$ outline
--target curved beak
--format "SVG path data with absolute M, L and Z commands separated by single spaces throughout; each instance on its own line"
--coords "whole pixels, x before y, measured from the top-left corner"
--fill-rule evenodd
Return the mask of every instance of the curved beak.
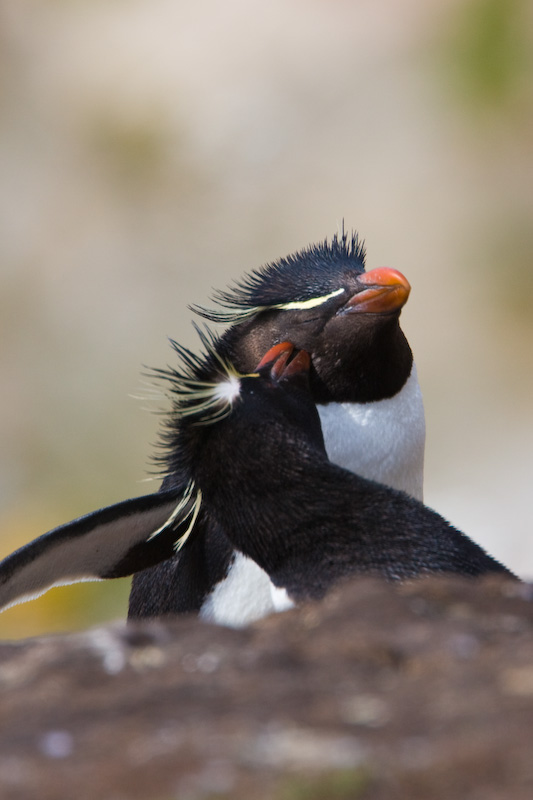
M 361 286 L 361 290 L 354 294 L 342 309 L 342 313 L 389 313 L 401 309 L 407 301 L 411 288 L 409 283 L 402 273 L 394 269 L 382 267 L 364 273 L 357 277 L 357 281 Z
M 297 375 L 301 373 L 306 374 L 309 372 L 311 361 L 309 354 L 303 350 L 297 351 L 292 360 L 290 360 L 295 348 L 290 342 L 283 342 L 270 348 L 257 365 L 256 372 L 268 366 L 271 368 L 271 376 L 277 381 Z
M 257 372 L 268 366 L 272 366 L 272 375 L 277 379 L 288 361 L 290 356 L 294 349 L 294 346 L 289 342 L 286 341 L 275 345 L 268 350 L 257 365 L 255 371 Z

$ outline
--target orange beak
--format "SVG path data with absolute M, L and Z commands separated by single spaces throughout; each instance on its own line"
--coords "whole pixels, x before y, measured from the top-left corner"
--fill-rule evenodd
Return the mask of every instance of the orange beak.
M 362 291 L 358 292 L 352 296 L 344 308 L 344 312 L 373 313 L 389 313 L 401 309 L 407 301 L 411 288 L 409 283 L 402 273 L 393 269 L 384 267 L 375 269 L 358 276 L 357 281 L 363 286 Z
M 278 378 L 295 347 L 289 342 L 286 341 L 275 345 L 268 350 L 257 365 L 255 371 L 258 371 L 271 364 L 273 364 L 272 373 L 275 378 Z
M 309 372 L 311 361 L 309 354 L 303 350 L 298 351 L 292 360 L 288 362 L 295 348 L 290 342 L 283 342 L 270 348 L 260 361 L 256 368 L 256 372 L 272 363 L 271 374 L 276 381 L 300 373 L 304 373 Z

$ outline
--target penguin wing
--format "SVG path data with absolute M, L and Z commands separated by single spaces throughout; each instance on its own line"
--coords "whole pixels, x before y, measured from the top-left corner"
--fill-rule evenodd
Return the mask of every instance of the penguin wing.
M 175 554 L 175 543 L 180 536 L 182 523 L 171 521 L 181 493 L 170 490 L 127 500 L 85 515 L 46 533 L 16 551 L 0 562 L 0 610 L 35 598 L 55 586 L 85 581 L 124 577 L 168 559 Z

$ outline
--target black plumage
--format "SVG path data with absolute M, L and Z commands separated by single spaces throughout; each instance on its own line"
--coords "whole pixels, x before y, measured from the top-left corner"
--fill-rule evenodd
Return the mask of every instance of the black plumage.
M 254 565 L 254 585 L 235 577 L 236 555 L 241 552 L 205 498 L 200 502 L 183 438 L 187 431 L 221 431 L 232 404 L 212 392 L 220 383 L 253 380 L 241 376 L 252 372 L 267 350 L 285 340 L 311 356 L 305 402 L 314 408 L 314 437 L 320 437 L 315 402 L 320 410 L 326 447 L 331 460 L 343 460 L 335 448 L 347 445 L 349 468 L 364 475 L 369 463 L 358 462 L 360 455 L 368 456 L 376 446 L 377 469 L 384 460 L 388 464 L 378 479 L 395 486 L 411 471 L 415 475 L 413 495 L 421 492 L 423 449 L 423 413 L 411 351 L 399 324 L 400 313 L 411 287 L 400 273 L 385 268 L 364 272 L 364 248 L 356 236 L 342 234 L 253 272 L 232 290 L 218 294 L 219 312 L 199 312 L 208 318 L 233 323 L 221 338 L 204 336 L 205 352 L 198 356 L 174 344 L 182 366 L 155 373 L 166 380 L 174 401 L 163 436 L 165 447 L 160 464 L 164 477 L 160 492 L 144 498 L 134 498 L 78 519 L 44 535 L 0 563 L 0 605 L 16 602 L 24 595 L 34 596 L 59 583 L 134 574 L 129 613 L 131 617 L 204 610 L 220 588 L 237 585 L 237 616 L 218 616 L 216 608 L 209 618 L 238 625 L 269 611 L 269 579 Z M 337 442 L 331 440 L 331 408 L 335 427 L 338 408 L 349 418 L 355 405 L 366 410 L 403 396 L 400 415 L 408 411 L 405 425 L 392 407 L 392 423 L 387 434 L 395 453 L 386 452 L 384 459 L 375 439 L 367 439 L 364 449 L 352 444 L 352 431 L 337 430 Z M 301 422 L 299 409 L 292 403 L 285 410 L 283 427 L 296 433 Z M 230 442 L 217 467 L 230 469 L 236 449 Z M 237 530 L 256 529 L 248 508 Z M 309 452 L 323 464 L 325 451 L 315 443 Z M 268 432 L 261 420 L 255 435 L 266 434 L 263 447 L 268 447 Z M 385 439 L 380 416 L 374 428 L 380 442 Z M 285 454 L 277 442 L 276 457 L 285 470 Z M 310 414 L 304 414 L 306 430 L 310 423 Z M 329 427 L 323 425 L 327 409 Z M 398 424 L 404 428 L 397 437 Z
M 286 590 L 293 600 L 322 596 L 337 579 L 353 574 L 372 573 L 391 579 L 404 579 L 426 574 L 454 573 L 473 576 L 494 572 L 513 577 L 509 571 L 436 513 L 406 494 L 361 478 L 328 462 L 318 416 L 309 385 L 309 357 L 301 352 L 286 366 L 285 361 L 289 348 L 274 353 L 274 362 L 263 367 L 257 376 L 240 378 L 238 393 L 227 415 L 210 425 L 194 425 L 194 416 L 189 417 L 180 434 L 182 450 L 209 514 L 213 515 L 235 547 L 258 563 L 268 574 L 275 586 Z M 225 457 L 231 447 L 231 461 Z
M 399 325 L 399 314 L 409 294 L 409 285 L 401 275 L 391 270 L 375 270 L 365 273 L 365 249 L 357 234 L 348 235 L 344 233 L 268 265 L 247 276 L 233 289 L 214 295 L 220 311 L 195 310 L 212 321 L 232 322 L 231 326 L 216 342 L 214 349 L 219 359 L 230 362 L 243 374 L 251 372 L 267 350 L 277 343 L 288 340 L 311 355 L 310 383 L 313 400 L 324 405 L 334 402 L 370 403 L 392 397 L 403 388 L 412 372 L 413 359 L 410 347 Z M 198 611 L 214 586 L 226 576 L 234 555 L 232 546 L 213 522 L 202 518 L 197 522 L 197 533 L 204 543 L 133 577 L 129 615 L 133 617 L 183 611 Z M 165 476 L 162 488 L 181 490 L 187 481 L 178 442 L 182 417 L 173 411 L 165 435 L 165 447 L 162 463 Z M 191 369 L 209 374 L 214 356 L 196 357 L 175 345 L 178 355 Z M 183 384 L 183 376 L 178 368 L 157 373 L 170 381 L 170 387 Z M 402 472 L 402 464 L 397 464 L 397 472 Z M 231 458 L 231 448 L 225 458 Z M 195 587 L 193 592 L 183 587 Z

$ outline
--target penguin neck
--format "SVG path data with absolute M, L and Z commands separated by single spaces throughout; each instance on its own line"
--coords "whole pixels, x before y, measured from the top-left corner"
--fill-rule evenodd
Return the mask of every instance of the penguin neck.
M 422 396 L 418 380 L 416 367 L 413 363 L 410 375 L 402 388 L 392 397 L 367 403 L 349 402 L 333 402 L 317 405 L 319 413 L 328 457 L 332 462 L 361 476 L 406 492 L 418 500 L 423 501 L 423 481 L 425 430 L 425 420 Z
M 298 425 L 285 425 L 282 418 L 268 413 L 261 414 L 262 408 L 260 402 L 255 408 L 254 418 L 260 423 L 251 427 L 244 407 L 237 407 L 231 419 L 221 421 L 212 432 L 207 427 L 199 434 L 204 437 L 202 446 L 193 468 L 194 481 L 201 491 L 206 507 L 220 525 L 223 531 L 231 531 L 231 541 L 233 548 L 251 559 L 270 574 L 283 559 L 287 551 L 296 545 L 286 539 L 283 532 L 291 529 L 305 513 L 309 500 L 308 480 L 318 487 L 333 467 L 328 462 L 323 443 L 318 416 L 312 404 L 313 420 L 307 420 L 303 413 Z M 320 443 L 308 438 L 315 418 Z M 306 534 L 302 529 L 294 535 L 296 539 Z M 322 495 L 319 491 L 315 502 L 320 504 Z M 282 502 L 285 496 L 289 497 L 290 503 Z M 278 458 L 281 450 L 283 458 Z
M 311 374 L 311 388 L 315 402 L 323 404 L 333 402 L 368 403 L 394 397 L 404 386 L 412 370 L 413 362 L 412 352 L 396 315 L 373 316 L 370 320 L 357 319 L 358 329 L 353 329 L 336 318 L 329 323 L 322 347 L 317 347 L 313 355 L 314 370 Z

